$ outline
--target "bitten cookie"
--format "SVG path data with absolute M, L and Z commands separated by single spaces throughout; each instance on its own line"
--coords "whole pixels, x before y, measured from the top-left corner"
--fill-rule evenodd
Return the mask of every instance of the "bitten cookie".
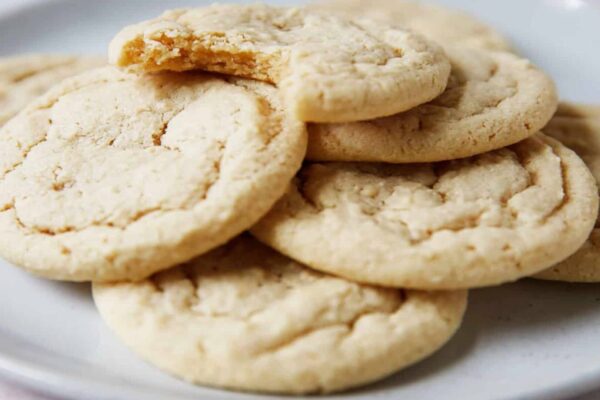
M 446 49 L 453 68 L 446 91 L 436 99 L 406 112 L 375 120 L 336 124 L 309 124 L 309 144 L 307 157 L 312 160 L 323 161 L 361 161 L 398 163 L 439 161 L 466 157 L 507 146 L 529 137 L 545 126 L 555 112 L 557 104 L 557 94 L 552 80 L 528 61 L 509 53 L 485 51 L 451 46 Z
M 304 121 L 323 122 L 342 122 L 369 119 L 390 115 L 407 110 L 434 98 L 444 90 L 450 71 L 450 64 L 439 47 L 416 34 L 383 23 L 365 19 L 348 20 L 338 16 L 308 11 L 302 8 L 285 8 L 255 4 L 251 5 L 216 5 L 193 9 L 168 11 L 158 18 L 125 28 L 112 41 L 109 52 L 110 62 L 121 67 L 132 66 L 145 71 L 202 69 L 257 79 L 277 84 L 285 99 L 286 106 L 294 116 Z
M 460 160 L 430 164 L 397 165 L 356 163 L 309 164 L 304 167 L 288 193 L 251 231 L 262 241 L 313 268 L 362 282 L 390 286 L 430 289 L 467 288 L 498 284 L 536 273 L 568 257 L 584 243 L 594 225 L 598 211 L 598 193 L 594 179 L 582 160 L 572 151 L 551 138 L 539 134 L 507 148 Z
M 503 36 L 491 27 L 468 14 L 442 6 L 402 0 L 326 0 L 314 2 L 308 8 L 318 11 L 340 13 L 344 15 L 368 17 L 386 23 L 394 23 L 415 31 L 444 46 L 448 44 L 471 47 L 488 50 L 505 51 L 511 51 L 511 46 Z
M 467 291 L 427 292 L 381 288 L 359 284 L 312 271 L 247 237 L 242 237 L 190 262 L 137 283 L 95 284 L 93 290 L 96 305 L 107 324 L 131 349 L 151 363 L 189 382 L 244 390 L 287 393 L 332 392 L 368 383 L 393 373 L 427 356 L 443 345 L 459 327 L 466 305 Z
M 228 81 L 199 73 L 159 74 L 140 76 L 105 67 L 65 81 L 34 102 L 0 130 L 0 255 L 35 274 L 54 279 L 81 281 L 109 281 L 142 278 L 214 248 L 246 229 L 260 218 L 284 192 L 301 163 L 306 149 L 306 132 L 303 124 L 287 116 L 279 102 L 276 89 L 268 84 L 245 80 Z
M 90 69 L 102 66 L 107 62 L 99 58 L 52 55 L 42 54 L 32 54 L 30 55 L 0 58 L 0 127 L 25 107 L 30 102 L 47 91 L 52 86 L 66 78 L 73 76 Z
M 578 154 L 590 169 L 597 182 L 600 182 L 600 106 L 588 106 L 576 104 L 567 104 L 563 103 L 559 107 L 556 115 L 544 129 L 544 133 L 558 140 Z M 577 282 L 600 282 L 600 227 L 598 219 L 588 239 L 576 253 L 553 267 L 533 276 L 542 279 Z

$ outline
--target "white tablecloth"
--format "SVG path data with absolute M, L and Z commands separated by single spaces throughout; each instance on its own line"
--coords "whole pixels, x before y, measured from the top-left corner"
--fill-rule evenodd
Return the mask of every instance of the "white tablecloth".
M 41 394 L 36 393 L 5 381 L 0 381 L 0 400 L 55 400 Z

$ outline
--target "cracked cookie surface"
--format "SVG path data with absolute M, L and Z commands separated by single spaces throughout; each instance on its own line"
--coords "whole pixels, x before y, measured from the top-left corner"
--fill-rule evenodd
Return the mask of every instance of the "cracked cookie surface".
M 106 67 L 66 80 L 33 103 L 0 130 L 0 255 L 35 274 L 55 279 L 107 281 L 144 278 L 154 272 L 188 260 L 223 243 L 248 227 L 264 214 L 283 193 L 303 159 L 306 146 L 305 125 L 287 117 L 279 103 L 275 88 L 267 84 L 244 80 L 227 81 L 201 73 L 161 74 L 139 76 Z
M 600 106 L 590 106 L 578 104 L 562 103 L 554 117 L 544 129 L 544 133 L 558 140 L 579 155 L 589 168 L 597 183 L 600 182 Z M 595 226 L 588 239 L 578 251 L 568 258 L 549 269 L 537 274 L 536 278 L 552 280 L 576 282 L 600 282 L 600 221 L 596 220 Z
M 106 64 L 101 58 L 68 56 L 41 54 L 32 54 L 28 55 L 0 58 L 0 127 L 24 108 L 30 102 L 64 79 Z
M 261 80 L 277 84 L 291 113 L 301 120 L 317 122 L 342 122 L 369 119 L 395 114 L 431 100 L 444 91 L 450 71 L 450 65 L 441 48 L 417 34 L 370 20 L 356 19 L 350 20 L 337 16 L 307 11 L 302 8 L 284 8 L 256 4 L 252 5 L 214 5 L 202 8 L 168 11 L 159 18 L 124 28 L 113 40 L 109 50 L 110 63 L 124 67 L 129 66 L 146 71 L 202 69 Z
M 598 194 L 593 177 L 583 162 L 570 150 L 551 138 L 538 134 L 507 148 L 460 160 L 423 164 L 366 164 L 339 163 L 307 164 L 300 172 L 294 184 L 270 212 L 251 231 L 256 237 L 287 255 L 317 269 L 362 282 L 391 286 L 431 289 L 446 289 L 485 286 L 509 281 L 538 272 L 569 256 L 584 242 L 593 226 L 598 212 Z
M 437 5 L 427 4 L 412 1 L 396 0 L 392 1 L 386 0 L 325 0 L 312 3 L 308 8 L 325 12 L 331 12 L 362 16 L 385 22 L 391 22 L 415 31 L 438 43 L 445 45 L 449 44 L 472 47 L 481 49 L 499 51 L 511 51 L 511 47 L 507 40 L 498 32 L 489 26 L 470 15 L 456 10 Z
M 351 282 L 308 269 L 247 236 L 243 236 L 190 262 L 137 283 L 95 284 L 93 289 L 95 302 L 105 321 L 126 344 L 148 361 L 173 374 L 195 383 L 247 390 L 290 393 L 330 392 L 364 384 L 384 377 L 427 356 L 446 342 L 460 325 L 468 297 L 465 291 L 429 292 L 381 288 Z
M 493 52 L 448 46 L 447 50 L 453 69 L 445 92 L 432 101 L 400 114 L 374 120 L 339 124 L 309 124 L 309 145 L 307 155 L 310 160 L 325 161 L 361 161 L 398 163 L 439 161 L 466 157 L 511 145 L 536 133 L 550 120 L 557 106 L 557 94 L 552 80 L 528 61 L 509 53 Z

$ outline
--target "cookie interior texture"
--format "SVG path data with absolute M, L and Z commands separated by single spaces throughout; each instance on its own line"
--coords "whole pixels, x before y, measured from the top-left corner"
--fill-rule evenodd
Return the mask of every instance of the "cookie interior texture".
M 544 129 L 544 133 L 558 140 L 578 154 L 589 168 L 596 181 L 600 183 L 600 106 L 592 106 L 562 103 L 553 119 Z M 540 273 L 534 277 L 542 279 L 575 282 L 600 282 L 600 222 L 596 219 L 596 223 L 588 239 L 576 253 L 551 268 Z
M 287 106 L 296 117 L 304 121 L 327 122 L 355 121 L 389 115 L 406 110 L 435 98 L 445 89 L 451 66 L 440 48 L 416 34 L 394 27 L 368 20 L 349 20 L 333 15 L 310 12 L 302 8 L 284 8 L 255 4 L 251 5 L 215 5 L 193 9 L 168 11 L 158 18 L 124 28 L 112 41 L 109 52 L 110 60 L 115 65 L 140 69 L 144 71 L 201 69 L 257 79 L 277 84 L 285 97 Z
M 499 284 L 538 272 L 569 256 L 585 241 L 594 224 L 598 210 L 598 195 L 594 179 L 581 159 L 554 139 L 539 134 L 507 148 L 464 159 L 439 163 L 398 165 L 358 163 L 306 164 L 288 194 L 251 230 L 260 240 L 314 268 L 363 282 L 391 286 L 431 289 L 467 288 Z
M 344 15 L 369 17 L 379 21 L 398 24 L 422 34 L 434 41 L 443 45 L 458 45 L 496 51 L 512 51 L 511 46 L 507 39 L 496 30 L 467 13 L 437 5 L 420 3 L 415 1 L 393 0 L 325 0 L 312 3 L 309 8 L 317 11 L 340 13 Z
M 267 84 L 246 80 L 227 81 L 200 73 L 136 75 L 105 67 L 65 81 L 37 100 L 0 130 L 0 255 L 36 274 L 52 279 L 109 281 L 142 278 L 214 248 L 246 229 L 262 216 L 284 192 L 303 159 L 306 147 L 306 132 L 303 124 L 287 116 L 280 104 L 275 88 Z
M 288 393 L 331 392 L 367 383 L 388 375 L 429 355 L 449 339 L 459 326 L 465 309 L 467 295 L 465 291 L 429 292 L 380 288 L 351 282 L 310 270 L 248 237 L 242 237 L 190 262 L 137 283 L 95 284 L 93 288 L 95 302 L 105 321 L 127 345 L 149 362 L 190 382 L 245 390 Z
M 29 103 L 65 78 L 73 76 L 85 71 L 105 65 L 106 61 L 100 58 L 76 56 L 41 54 L 31 54 L 11 57 L 0 58 L 0 127 L 24 108 Z
M 545 126 L 555 112 L 558 100 L 555 88 L 551 79 L 527 60 L 509 53 L 463 48 L 453 46 L 446 49 L 453 67 L 446 91 L 432 101 L 408 111 L 388 117 L 367 121 L 333 124 L 309 124 L 309 145 L 307 155 L 309 159 L 319 161 L 359 161 L 401 163 L 439 161 L 466 157 L 507 146 L 531 136 Z

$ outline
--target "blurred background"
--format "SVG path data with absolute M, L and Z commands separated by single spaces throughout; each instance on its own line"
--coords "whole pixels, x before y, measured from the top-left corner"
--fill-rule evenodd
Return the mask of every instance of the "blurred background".
M 493 26 L 513 41 L 517 51 L 531 59 L 552 75 L 557 81 L 561 96 L 566 99 L 591 102 L 598 99 L 600 88 L 597 77 L 600 66 L 600 36 L 596 30 L 600 20 L 600 0 L 505 0 L 501 1 L 437 0 L 431 2 L 465 10 Z M 12 16 L 0 20 L 0 55 L 5 55 L 26 52 L 56 52 L 58 47 L 62 52 L 75 53 L 104 54 L 108 42 L 119 29 L 129 23 L 156 16 L 167 8 L 184 7 L 210 3 L 213 1 L 191 0 L 0 0 L 0 12 L 11 12 Z M 274 4 L 301 4 L 303 1 L 269 0 Z

